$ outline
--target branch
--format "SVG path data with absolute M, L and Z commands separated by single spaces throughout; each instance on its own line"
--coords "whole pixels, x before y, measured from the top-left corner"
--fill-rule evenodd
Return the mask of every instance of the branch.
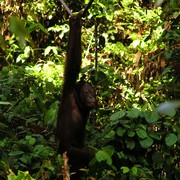
M 86 7 L 85 8 L 82 14 L 82 16 L 83 18 L 92 4 L 94 0 L 90 0 Z
M 82 13 L 82 16 L 83 18 L 92 4 L 94 0 L 90 0 L 86 7 L 85 8 Z M 59 0 L 66 10 L 71 17 L 73 14 L 69 8 L 65 3 L 63 0 Z
M 69 8 L 65 3 L 63 0 L 59 0 L 66 10 L 71 17 L 73 14 Z

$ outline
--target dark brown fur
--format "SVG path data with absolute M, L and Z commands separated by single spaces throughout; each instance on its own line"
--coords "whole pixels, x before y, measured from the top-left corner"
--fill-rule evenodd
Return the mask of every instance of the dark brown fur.
M 86 124 L 89 114 L 90 110 L 94 107 L 96 103 L 95 96 L 95 91 L 93 87 L 89 83 L 82 81 L 76 83 L 81 67 L 81 28 L 82 26 L 81 13 L 71 16 L 69 21 L 70 29 L 69 35 L 68 46 L 66 61 L 65 74 L 65 78 L 63 87 L 61 104 L 59 110 L 58 114 L 57 129 L 57 136 L 59 143 L 59 149 L 58 149 L 60 153 L 64 153 L 66 151 L 69 158 L 69 162 L 72 167 L 71 170 L 76 172 L 78 177 L 78 169 L 86 167 L 91 159 L 92 159 L 93 155 L 92 153 L 85 149 L 84 144 L 85 128 Z

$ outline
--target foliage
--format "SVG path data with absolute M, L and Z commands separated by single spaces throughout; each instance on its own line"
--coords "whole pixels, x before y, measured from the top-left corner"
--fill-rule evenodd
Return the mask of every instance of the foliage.
M 105 175 L 107 176 L 113 176 L 126 179 L 130 178 L 139 179 L 143 178 L 148 179 L 148 178 L 153 179 L 153 178 L 162 179 L 166 178 L 171 179 L 178 176 L 179 171 L 177 166 L 179 162 L 178 157 L 179 140 L 178 139 L 180 131 L 179 127 L 175 125 L 178 122 L 179 116 L 173 113 L 171 117 L 169 116 L 161 116 L 155 111 L 144 111 L 133 108 L 127 111 L 123 110 L 118 111 L 114 113 L 110 116 L 109 123 L 105 125 L 102 132 L 94 137 L 92 147 L 103 142 L 104 147 L 97 147 L 101 149 L 96 153 L 96 162 L 92 162 L 92 168 L 95 167 L 97 162 L 100 163 L 102 168 L 101 171 L 96 172 L 95 177 L 96 175 L 98 180 L 105 172 L 110 172 Z
M 84 22 L 82 33 L 82 46 L 83 63 L 82 74 L 86 74 L 86 78 L 94 84 L 97 90 L 98 107 L 95 118 L 91 113 L 92 123 L 87 124 L 87 145 L 95 153 L 95 157 L 90 163 L 89 175 L 97 179 L 179 179 L 180 174 L 179 153 L 180 135 L 179 108 L 179 92 L 180 88 L 179 77 L 180 68 L 179 59 L 179 42 L 180 38 L 179 29 L 179 0 L 162 1 L 126 0 L 95 0 Z M 62 158 L 56 152 L 55 130 L 58 105 L 61 98 L 61 89 L 63 81 L 63 68 L 66 51 L 68 31 L 69 31 L 67 14 L 59 2 L 51 0 L 23 1 L 9 1 L 1 0 L 1 20 L 0 26 L 1 30 L 0 41 L 0 115 L 0 179 L 58 179 L 61 175 Z M 88 1 L 70 0 L 66 3 L 75 12 L 80 11 Z M 98 53 L 98 66 L 94 65 L 96 58 L 96 49 Z M 163 104 L 157 108 L 160 103 L 168 100 L 172 100 Z

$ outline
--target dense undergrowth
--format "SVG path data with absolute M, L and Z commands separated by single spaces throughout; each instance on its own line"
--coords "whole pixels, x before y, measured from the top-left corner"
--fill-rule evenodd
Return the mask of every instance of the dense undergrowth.
M 86 138 L 87 146 L 96 154 L 90 165 L 89 171 L 84 171 L 93 179 L 143 179 L 180 179 L 179 151 L 180 137 L 180 113 L 178 109 L 168 107 L 161 115 L 157 108 L 159 104 L 165 101 L 178 100 L 180 87 L 179 76 L 180 69 L 179 48 L 180 39 L 179 18 L 179 1 L 175 0 L 166 1 L 158 8 L 154 2 L 149 3 L 139 0 L 120 0 L 95 0 L 84 22 L 82 34 L 83 56 L 83 63 L 82 74 L 86 74 L 86 78 L 93 83 L 97 90 L 98 107 L 92 112 L 86 130 Z M 61 174 L 62 158 L 57 153 L 55 134 L 56 121 L 59 102 L 61 98 L 61 90 L 63 79 L 63 68 L 66 51 L 68 31 L 68 19 L 66 13 L 58 1 L 49 0 L 27 1 L 8 1 L 1 0 L 1 8 L 0 62 L 0 179 L 58 179 Z M 75 12 L 80 10 L 86 2 L 68 0 L 67 4 Z M 98 63 L 96 69 L 96 49 L 98 53 Z M 171 101 L 176 104 L 180 101 Z

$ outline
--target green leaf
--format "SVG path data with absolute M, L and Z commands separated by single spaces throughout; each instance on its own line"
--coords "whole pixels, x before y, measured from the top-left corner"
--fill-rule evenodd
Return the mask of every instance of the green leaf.
M 25 138 L 27 141 L 28 139 L 29 145 L 32 145 L 36 143 L 36 139 L 31 136 L 27 135 Z
M 173 125 L 169 122 L 164 122 L 162 123 L 166 126 L 171 126 Z
M 18 177 L 17 175 L 18 180 L 22 179 L 21 180 L 23 179 L 26 180 L 35 180 L 30 176 L 28 171 L 22 172 L 24 171 L 18 171 Z
M 10 174 L 8 176 L 8 180 L 17 180 L 17 176 L 12 172 L 10 172 Z
M 29 154 L 22 154 L 24 155 L 20 158 L 19 159 L 25 164 L 30 164 L 32 159 L 32 156 Z
M 113 155 L 115 150 L 114 146 L 109 145 L 104 147 L 103 146 L 103 151 L 107 152 L 111 157 Z
M 50 33 L 48 31 L 42 24 L 38 23 L 37 25 L 39 28 L 41 30 L 46 34 L 48 35 Z
M 30 46 L 26 46 L 24 50 L 24 54 L 25 58 L 29 58 L 31 50 Z
M 134 108 L 133 108 L 129 111 L 127 111 L 127 116 L 130 118 L 136 118 L 140 115 L 140 111 L 138 109 Z
M 10 16 L 9 21 L 10 28 L 11 32 L 12 32 L 18 36 L 21 37 L 26 37 L 28 32 L 25 28 L 23 21 L 22 21 L 16 16 Z
M 117 121 L 125 127 L 127 126 L 131 127 L 129 124 L 131 123 L 131 120 L 127 120 L 124 119 Z M 129 127 L 127 127 L 127 128 L 128 128 Z
M 109 146 L 104 147 L 103 149 L 97 152 L 95 156 L 97 161 L 99 162 L 106 161 L 106 162 L 108 165 L 112 165 L 112 160 L 111 156 L 114 154 L 115 148 L 114 147 L 109 145 Z
M 118 127 L 116 130 L 116 134 L 121 137 L 125 134 L 126 130 L 126 129 L 122 127 Z
M 137 175 L 138 171 L 138 168 L 134 166 L 134 167 L 131 168 L 131 174 L 133 175 Z
M 17 156 L 25 153 L 22 151 L 13 151 L 8 154 L 11 156 Z
M 140 140 L 140 145 L 144 148 L 146 149 L 150 147 L 153 143 L 153 139 L 149 137 L 146 138 L 142 140 Z
M 7 75 L 9 71 L 9 67 L 5 66 L 1 69 L 1 73 L 4 75 Z
M 44 53 L 45 57 L 47 55 L 49 55 L 50 51 L 53 51 L 54 54 L 58 54 L 58 52 L 57 47 L 53 46 L 49 46 L 45 49 Z
M 165 140 L 165 142 L 167 146 L 171 146 L 175 144 L 177 141 L 177 136 L 173 133 L 169 133 L 171 134 L 166 135 Z
M 13 105 L 9 102 L 8 102 L 0 101 L 0 105 Z
M 0 161 L 0 167 L 1 171 L 9 171 L 9 165 L 7 161 L 7 163 L 3 161 Z
M 133 131 L 128 131 L 127 133 L 128 137 L 134 137 L 135 136 L 135 132 Z
M 56 102 L 52 103 L 48 110 L 46 112 L 44 118 L 44 122 L 49 125 L 49 124 L 52 125 L 54 124 L 55 125 L 57 117 L 58 102 L 59 101 L 54 101 Z
M 26 39 L 30 39 L 29 37 L 29 33 L 27 29 L 25 27 L 25 23 L 22 21 L 16 16 L 10 16 L 9 21 L 10 31 L 16 35 L 19 39 L 18 38 L 20 46 L 23 48 L 25 47 L 26 43 L 25 44 L 26 40 Z
M 122 166 L 121 169 L 123 173 L 124 174 L 128 173 L 130 170 L 128 167 L 124 166 Z
M 17 63 L 21 62 L 24 63 L 27 59 L 24 54 L 21 54 L 17 57 L 16 62 Z
M 125 155 L 123 151 L 117 153 L 119 159 L 124 159 L 125 157 Z
M 147 111 L 145 114 L 145 118 L 148 123 L 154 123 L 159 120 L 160 117 L 156 111 Z
M 99 150 L 96 154 L 95 156 L 97 161 L 99 162 L 106 161 L 107 157 L 108 159 L 108 154 L 102 150 Z
M 153 138 L 153 139 L 160 140 L 160 136 L 154 132 L 154 133 L 149 134 L 149 136 Z
M 104 138 L 109 139 L 114 137 L 115 136 L 115 132 L 116 131 L 112 130 L 111 131 L 107 133 L 104 137 Z
M 45 160 L 47 161 L 44 161 L 43 167 L 48 169 L 52 171 L 53 173 L 55 169 L 52 164 L 51 161 Z
M 2 141 L 0 141 L 0 148 L 4 148 L 5 147 L 5 143 Z
M 146 131 L 140 128 L 137 128 L 136 131 L 136 133 L 138 136 L 139 137 L 142 139 L 146 138 L 147 136 L 147 135 Z
M 120 119 L 126 115 L 126 114 L 125 110 L 121 110 L 121 111 L 116 112 L 111 115 L 110 118 L 111 121 L 116 121 Z
M 112 164 L 112 160 L 111 156 L 105 151 L 101 150 L 97 152 L 95 156 L 95 157 L 98 162 L 106 161 L 107 164 L 110 165 Z

